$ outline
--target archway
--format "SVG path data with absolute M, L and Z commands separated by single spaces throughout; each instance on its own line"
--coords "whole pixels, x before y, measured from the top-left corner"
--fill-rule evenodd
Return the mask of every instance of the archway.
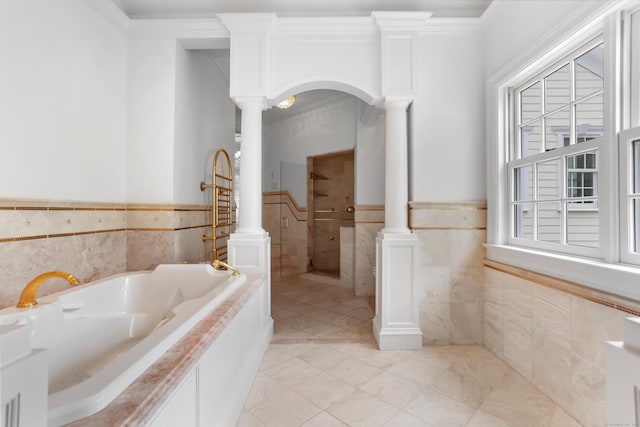
M 369 18 L 278 18 L 273 14 L 219 15 L 231 35 L 231 96 L 242 111 L 242 171 L 247 174 L 241 179 L 240 226 L 229 242 L 230 259 L 246 271 L 269 273 L 269 237 L 261 225 L 262 167 L 262 111 L 300 89 L 339 88 L 368 100 L 371 105 L 384 106 L 386 114 L 385 149 L 385 226 L 376 241 L 376 314 L 373 324 L 373 332 L 381 349 L 409 349 L 422 347 L 421 332 L 419 328 L 416 292 L 417 274 L 417 239 L 408 228 L 408 181 L 407 110 L 413 96 L 413 42 L 416 31 L 428 20 L 428 13 L 373 13 Z

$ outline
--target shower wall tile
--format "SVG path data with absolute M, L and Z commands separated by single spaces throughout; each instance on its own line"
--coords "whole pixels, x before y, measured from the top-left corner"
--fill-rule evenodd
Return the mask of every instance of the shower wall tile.
M 423 345 L 470 345 L 483 343 L 485 330 L 484 313 L 484 244 L 486 240 L 486 207 L 485 203 L 443 204 L 410 202 L 409 223 L 413 233 L 418 236 L 420 253 L 419 286 L 418 293 L 420 300 L 420 324 L 423 335 Z M 495 345 L 503 345 L 495 341 Z
M 623 319 L 630 315 L 619 310 L 593 302 L 587 298 L 597 296 L 597 292 L 564 282 L 488 261 L 485 270 L 484 301 L 484 345 L 534 384 L 584 426 L 603 426 L 606 422 L 605 383 L 605 369 L 604 350 L 606 341 L 620 341 L 623 337 Z

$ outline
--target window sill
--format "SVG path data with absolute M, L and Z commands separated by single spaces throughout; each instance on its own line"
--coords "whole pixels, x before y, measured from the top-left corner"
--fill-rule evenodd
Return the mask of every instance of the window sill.
M 610 264 L 599 260 L 548 252 L 539 251 L 511 246 L 486 244 L 486 255 L 487 259 L 527 270 L 608 293 L 640 302 L 640 268 L 622 264 Z

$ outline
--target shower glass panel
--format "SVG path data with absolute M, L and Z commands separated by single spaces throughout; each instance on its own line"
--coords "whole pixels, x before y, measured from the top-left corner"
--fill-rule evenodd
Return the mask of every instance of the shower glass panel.
M 281 184 L 280 201 L 280 276 L 284 278 L 293 276 L 307 271 L 307 241 L 306 236 L 307 232 L 306 191 L 306 165 L 283 161 L 280 164 L 280 180 Z

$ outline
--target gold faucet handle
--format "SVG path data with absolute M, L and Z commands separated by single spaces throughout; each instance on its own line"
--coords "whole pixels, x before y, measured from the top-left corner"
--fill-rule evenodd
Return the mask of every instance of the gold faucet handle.
M 222 261 L 216 259 L 210 264 L 217 270 L 225 269 L 232 272 L 232 276 L 239 276 L 239 271 L 235 268 L 228 264 Z

